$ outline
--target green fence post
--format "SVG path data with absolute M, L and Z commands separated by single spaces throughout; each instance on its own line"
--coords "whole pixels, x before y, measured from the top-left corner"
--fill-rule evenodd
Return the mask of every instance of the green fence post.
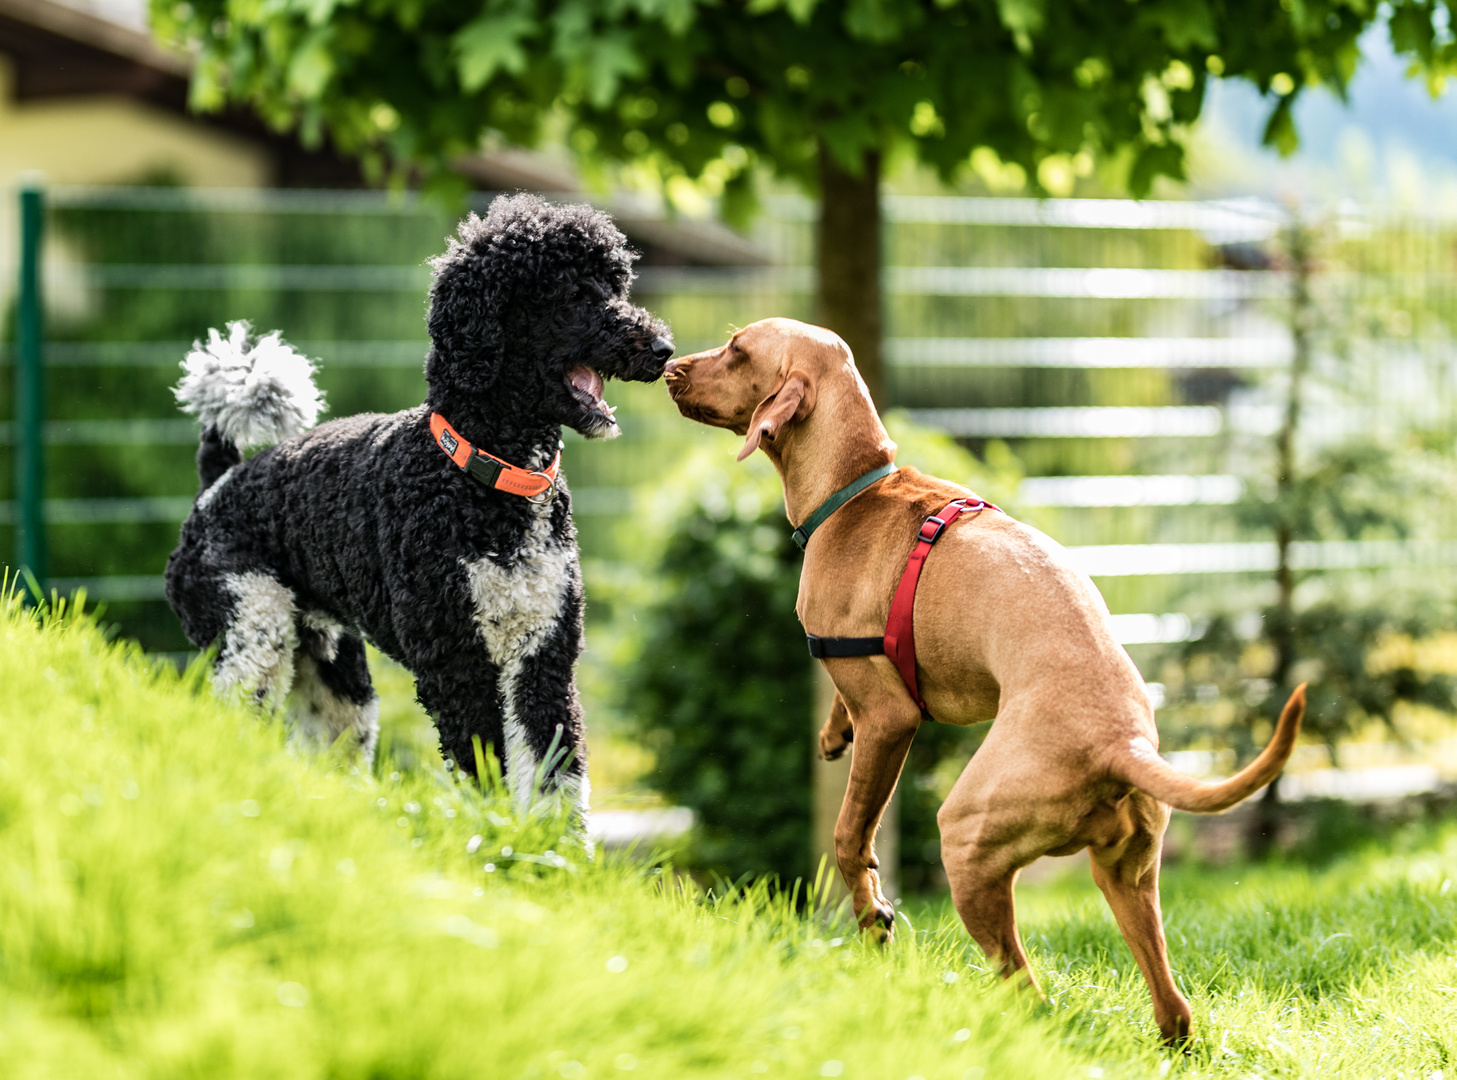
M 18 297 L 15 412 L 15 496 L 18 526 L 15 536 L 15 569 L 29 572 L 43 587 L 46 574 L 46 550 L 42 504 L 44 476 L 43 426 L 45 413 L 44 396 L 43 338 L 40 266 L 43 220 L 43 199 L 40 187 L 28 185 L 21 190 L 21 242 Z

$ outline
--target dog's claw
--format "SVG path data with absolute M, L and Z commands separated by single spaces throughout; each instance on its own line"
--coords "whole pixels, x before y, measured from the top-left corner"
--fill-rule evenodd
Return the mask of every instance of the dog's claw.
M 861 917 L 860 923 L 863 933 L 876 944 L 885 945 L 894 938 L 894 910 L 890 903 L 882 897 L 877 889 L 875 895 Z

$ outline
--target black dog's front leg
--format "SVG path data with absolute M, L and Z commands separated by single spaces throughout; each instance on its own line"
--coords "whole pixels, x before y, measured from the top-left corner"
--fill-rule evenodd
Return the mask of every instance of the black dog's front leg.
M 573 566 L 556 614 L 540 633 L 497 642 L 495 649 L 483 642 L 438 659 L 416 677 L 420 702 L 434 717 L 440 736 L 442 754 L 467 775 L 476 775 L 475 740 L 495 754 L 517 810 L 527 811 L 545 798 L 565 801 L 580 825 L 587 803 L 586 752 L 581 711 L 574 680 L 575 664 L 583 643 L 583 594 L 579 571 Z
M 512 727 L 517 725 L 527 753 L 520 753 L 523 762 L 531 762 L 533 788 L 525 789 L 526 778 L 516 775 L 509 783 L 519 805 L 525 792 L 533 804 L 540 797 L 555 799 L 571 810 L 574 821 L 580 826 L 585 815 L 589 794 L 584 726 L 575 680 L 575 666 L 583 645 L 583 588 L 576 566 L 565 593 L 560 614 L 538 649 L 523 659 L 513 680 L 502 679 L 500 694 L 509 747 L 512 742 Z
M 483 646 L 473 642 L 473 647 L 451 655 L 447 662 L 438 662 L 426 670 L 417 670 L 416 682 L 417 698 L 436 723 L 442 755 L 466 775 L 477 776 L 476 741 L 483 754 L 491 753 L 504 763 L 506 751 L 503 721 L 498 689 L 500 673 L 490 661 Z

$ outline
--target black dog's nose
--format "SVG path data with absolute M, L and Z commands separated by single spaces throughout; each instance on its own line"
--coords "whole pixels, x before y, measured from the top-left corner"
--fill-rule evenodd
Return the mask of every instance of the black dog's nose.
M 670 338 L 660 336 L 654 339 L 650 347 L 652 353 L 656 359 L 666 361 L 673 353 L 675 349 L 674 344 Z

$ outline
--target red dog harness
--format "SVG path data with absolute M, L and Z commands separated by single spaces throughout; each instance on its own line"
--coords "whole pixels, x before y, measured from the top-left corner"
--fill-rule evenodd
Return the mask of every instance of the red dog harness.
M 810 653 L 815 658 L 887 655 L 895 665 L 925 720 L 932 720 L 919 689 L 916 668 L 913 618 L 915 596 L 920 576 L 929 552 L 946 528 L 963 514 L 974 514 L 986 509 L 999 509 L 995 505 L 977 497 L 956 499 L 923 522 L 891 603 L 885 633 L 881 638 L 836 638 L 806 634 Z

